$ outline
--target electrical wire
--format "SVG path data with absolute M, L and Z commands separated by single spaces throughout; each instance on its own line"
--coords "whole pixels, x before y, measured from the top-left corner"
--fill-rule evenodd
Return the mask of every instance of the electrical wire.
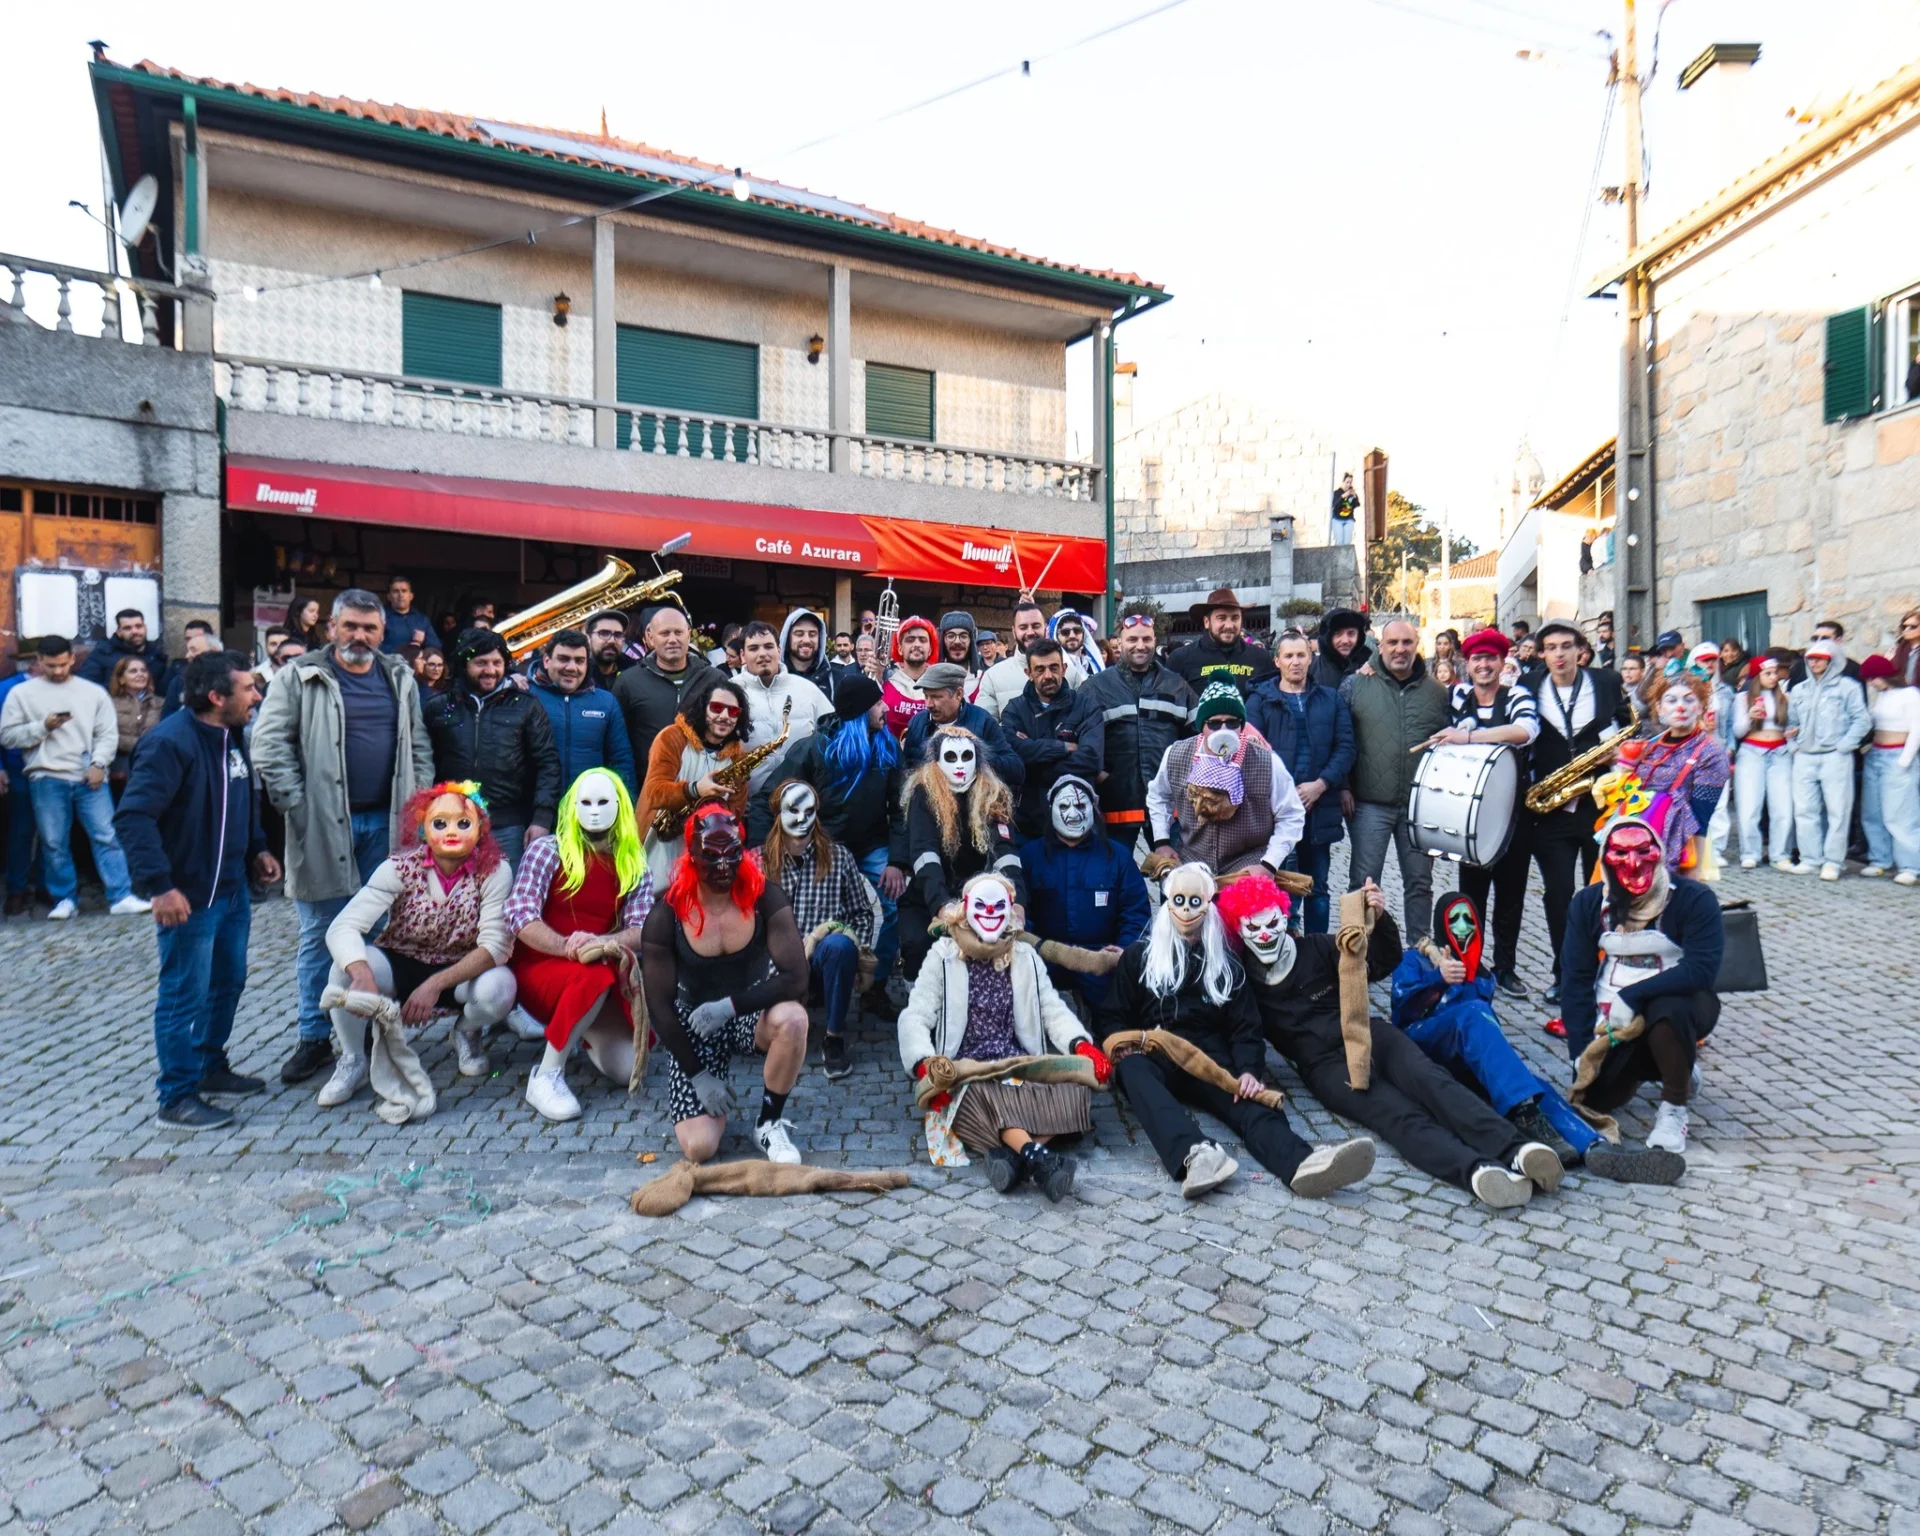
M 697 175 L 690 165 L 688 181 L 651 189 L 611 205 L 573 215 L 512 235 L 493 238 L 440 254 L 349 273 L 320 276 L 269 285 L 249 285 L 245 291 L 252 299 L 268 293 L 295 291 L 342 282 L 368 281 L 517 244 L 537 244 L 540 236 L 652 203 L 685 192 L 706 190 L 732 183 L 738 172 L 720 171 Z M 909 116 L 1009 76 L 1030 76 L 1035 62 L 1049 62 L 1183 6 L 1191 0 L 1164 0 L 1159 4 L 1045 52 L 1027 56 L 968 81 L 919 100 L 796 145 L 768 159 L 789 157 Z

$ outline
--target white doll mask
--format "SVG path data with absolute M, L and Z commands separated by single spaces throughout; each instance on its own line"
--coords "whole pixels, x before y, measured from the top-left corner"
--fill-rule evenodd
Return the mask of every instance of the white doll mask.
M 618 817 L 619 806 L 617 788 L 611 775 L 599 770 L 591 770 L 581 776 L 574 787 L 574 808 L 580 827 L 591 837 L 601 837 L 612 830 Z
M 963 794 L 969 790 L 977 775 L 977 752 L 972 740 L 953 736 L 945 736 L 940 739 L 937 761 L 940 770 L 954 793 Z
M 780 826 L 786 835 L 798 841 L 805 841 L 811 837 L 818 818 L 818 797 L 810 786 L 802 784 L 789 788 L 782 798 L 779 811 Z
M 1286 917 L 1277 907 L 1242 917 L 1239 926 L 1239 936 L 1247 951 L 1259 965 L 1282 978 L 1291 971 L 1296 952 L 1295 944 L 1287 928 Z
M 1052 795 L 1049 803 L 1050 817 L 1054 830 L 1062 841 L 1070 844 L 1079 842 L 1091 832 L 1094 822 L 1094 807 L 1090 798 L 1079 785 L 1069 784 Z
M 1203 864 L 1188 864 L 1175 869 L 1164 882 L 1165 900 L 1174 925 L 1182 940 L 1190 944 L 1197 942 L 1200 937 L 1206 914 L 1216 889 L 1214 880 Z
M 1013 893 L 1011 888 L 997 878 L 985 878 L 971 884 L 965 898 L 965 919 L 974 933 L 986 944 L 997 944 L 1010 931 Z

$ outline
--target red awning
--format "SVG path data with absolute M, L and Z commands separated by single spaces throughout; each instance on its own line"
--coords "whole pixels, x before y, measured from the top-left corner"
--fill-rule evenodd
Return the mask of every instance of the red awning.
M 756 560 L 910 580 L 1015 588 L 1041 583 L 1052 589 L 1099 592 L 1104 587 L 1105 551 L 1101 540 L 678 496 L 521 483 L 235 456 L 227 461 L 226 500 L 231 509 L 638 550 L 655 549 L 680 533 L 691 532 L 690 552 L 714 557 Z

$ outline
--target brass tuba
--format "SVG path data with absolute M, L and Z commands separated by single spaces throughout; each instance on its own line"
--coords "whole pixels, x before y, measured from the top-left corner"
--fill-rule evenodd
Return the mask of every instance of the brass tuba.
M 494 626 L 516 660 L 541 647 L 562 629 L 579 628 L 590 614 L 606 609 L 624 609 L 664 599 L 684 608 L 683 602 L 669 590 L 683 578 L 678 570 L 666 571 L 654 578 L 635 582 L 636 568 L 621 558 L 609 555 L 601 572 L 503 620 Z
M 724 795 L 728 795 L 749 777 L 754 769 L 784 747 L 790 734 L 790 720 L 793 702 L 790 696 L 785 703 L 781 718 L 781 729 L 775 737 L 759 746 L 748 750 L 714 770 L 711 776 Z M 663 805 L 655 808 L 649 822 L 650 830 L 657 841 L 670 841 L 680 835 L 680 825 L 687 813 L 686 808 L 676 809 Z
M 1547 814 L 1562 808 L 1590 791 L 1598 775 L 1609 765 L 1622 744 L 1633 737 L 1639 729 L 1641 717 L 1637 704 L 1629 698 L 1631 717 L 1629 725 L 1605 736 L 1595 745 L 1536 783 L 1527 791 L 1524 800 L 1527 809 L 1536 814 Z

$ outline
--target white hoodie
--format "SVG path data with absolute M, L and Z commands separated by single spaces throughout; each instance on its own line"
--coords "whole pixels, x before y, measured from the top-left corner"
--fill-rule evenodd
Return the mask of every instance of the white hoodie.
M 814 732 L 819 717 L 833 714 L 833 705 L 816 685 L 787 671 L 784 666 L 766 683 L 744 669 L 732 675 L 732 681 L 746 695 L 753 718 L 753 726 L 745 741 L 748 750 L 772 740 L 780 733 L 782 714 L 788 700 L 792 700 L 787 749 Z M 764 760 L 750 775 L 750 789 L 757 792 L 783 760 L 784 752 Z

